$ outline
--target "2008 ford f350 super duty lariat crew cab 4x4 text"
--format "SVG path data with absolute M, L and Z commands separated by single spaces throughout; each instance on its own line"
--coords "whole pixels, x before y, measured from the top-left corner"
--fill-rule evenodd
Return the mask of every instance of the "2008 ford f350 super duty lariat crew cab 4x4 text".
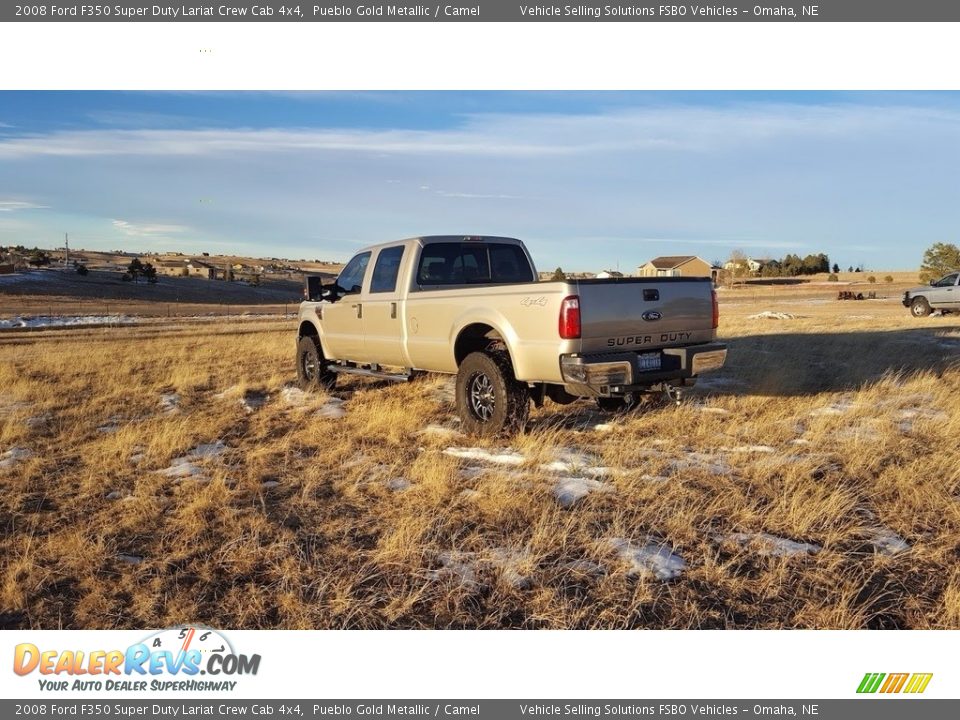
M 465 431 L 490 435 L 523 427 L 532 401 L 540 405 L 545 397 L 560 403 L 591 396 L 605 409 L 628 408 L 642 392 L 663 391 L 679 399 L 679 388 L 691 386 L 699 373 L 720 368 L 726 360 L 726 346 L 715 342 L 718 314 L 716 294 L 709 278 L 664 277 L 540 282 L 528 252 L 518 239 L 484 236 L 429 236 L 378 245 L 361 251 L 348 262 L 332 287 L 308 284 L 308 299 L 300 306 L 297 352 L 298 377 L 302 385 L 331 388 L 338 374 L 353 374 L 408 381 L 419 371 L 457 374 L 456 403 Z

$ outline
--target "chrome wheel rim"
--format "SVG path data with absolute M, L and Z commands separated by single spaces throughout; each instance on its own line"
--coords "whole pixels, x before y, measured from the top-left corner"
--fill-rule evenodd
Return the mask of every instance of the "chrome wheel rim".
M 489 421 L 493 414 L 496 406 L 493 384 L 486 374 L 478 373 L 472 377 L 468 389 L 469 400 L 471 409 L 474 415 L 483 422 Z
M 913 305 L 913 311 L 914 315 L 918 316 L 922 316 L 924 310 L 922 305 L 918 303 Z
M 301 361 L 301 365 L 304 378 L 309 381 L 313 381 L 317 377 L 318 362 L 314 354 L 308 351 L 302 352 Z

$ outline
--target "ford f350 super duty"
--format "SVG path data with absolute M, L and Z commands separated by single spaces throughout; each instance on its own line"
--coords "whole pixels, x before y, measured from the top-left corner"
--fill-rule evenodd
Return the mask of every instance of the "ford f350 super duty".
M 641 393 L 664 392 L 679 401 L 680 389 L 694 385 L 697 375 L 724 366 L 727 349 L 715 341 L 718 318 L 717 298 L 710 278 L 658 277 L 574 280 L 541 282 L 523 242 L 511 238 L 484 236 L 428 236 L 381 244 L 360 251 L 345 266 L 332 286 L 308 282 L 307 299 L 300 305 L 296 362 L 301 386 L 331 389 L 340 373 L 407 381 L 422 371 L 456 374 L 456 404 L 465 431 L 485 435 L 517 430 L 525 424 L 531 402 L 540 405 L 547 398 L 562 404 L 581 398 L 595 398 L 603 410 L 630 408 Z

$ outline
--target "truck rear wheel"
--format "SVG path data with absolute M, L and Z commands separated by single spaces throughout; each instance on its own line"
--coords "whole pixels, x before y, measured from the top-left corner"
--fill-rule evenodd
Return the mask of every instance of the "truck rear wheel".
M 329 390 L 334 387 L 337 375 L 329 370 L 318 342 L 313 336 L 304 336 L 298 341 L 297 350 L 297 365 L 298 383 L 304 390 L 314 390 L 318 389 Z
M 926 299 L 922 297 L 918 297 L 913 300 L 910 306 L 911 314 L 915 317 L 925 317 L 931 314 L 931 309 Z
M 468 355 L 459 366 L 456 384 L 456 400 L 458 412 L 464 431 L 474 435 L 491 436 L 517 431 L 525 426 L 529 413 L 529 395 L 526 385 L 515 379 L 509 357 L 503 352 L 475 352 Z

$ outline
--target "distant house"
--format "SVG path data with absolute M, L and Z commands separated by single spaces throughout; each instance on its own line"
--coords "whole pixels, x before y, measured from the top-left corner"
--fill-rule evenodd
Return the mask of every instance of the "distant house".
M 717 267 L 697 256 L 662 256 L 653 259 L 638 268 L 638 275 L 642 277 L 711 277 L 716 283 L 721 268 Z
M 724 264 L 723 269 L 730 271 L 736 270 L 738 264 L 745 266 L 748 271 L 754 274 L 758 273 L 767 265 L 773 263 L 780 264 L 775 261 L 768 261 L 758 260 L 751 258 L 747 258 L 739 261 L 730 260 Z
M 621 278 L 625 277 L 621 272 L 614 270 L 603 270 L 605 271 L 598 272 L 595 277 L 598 279 Z

